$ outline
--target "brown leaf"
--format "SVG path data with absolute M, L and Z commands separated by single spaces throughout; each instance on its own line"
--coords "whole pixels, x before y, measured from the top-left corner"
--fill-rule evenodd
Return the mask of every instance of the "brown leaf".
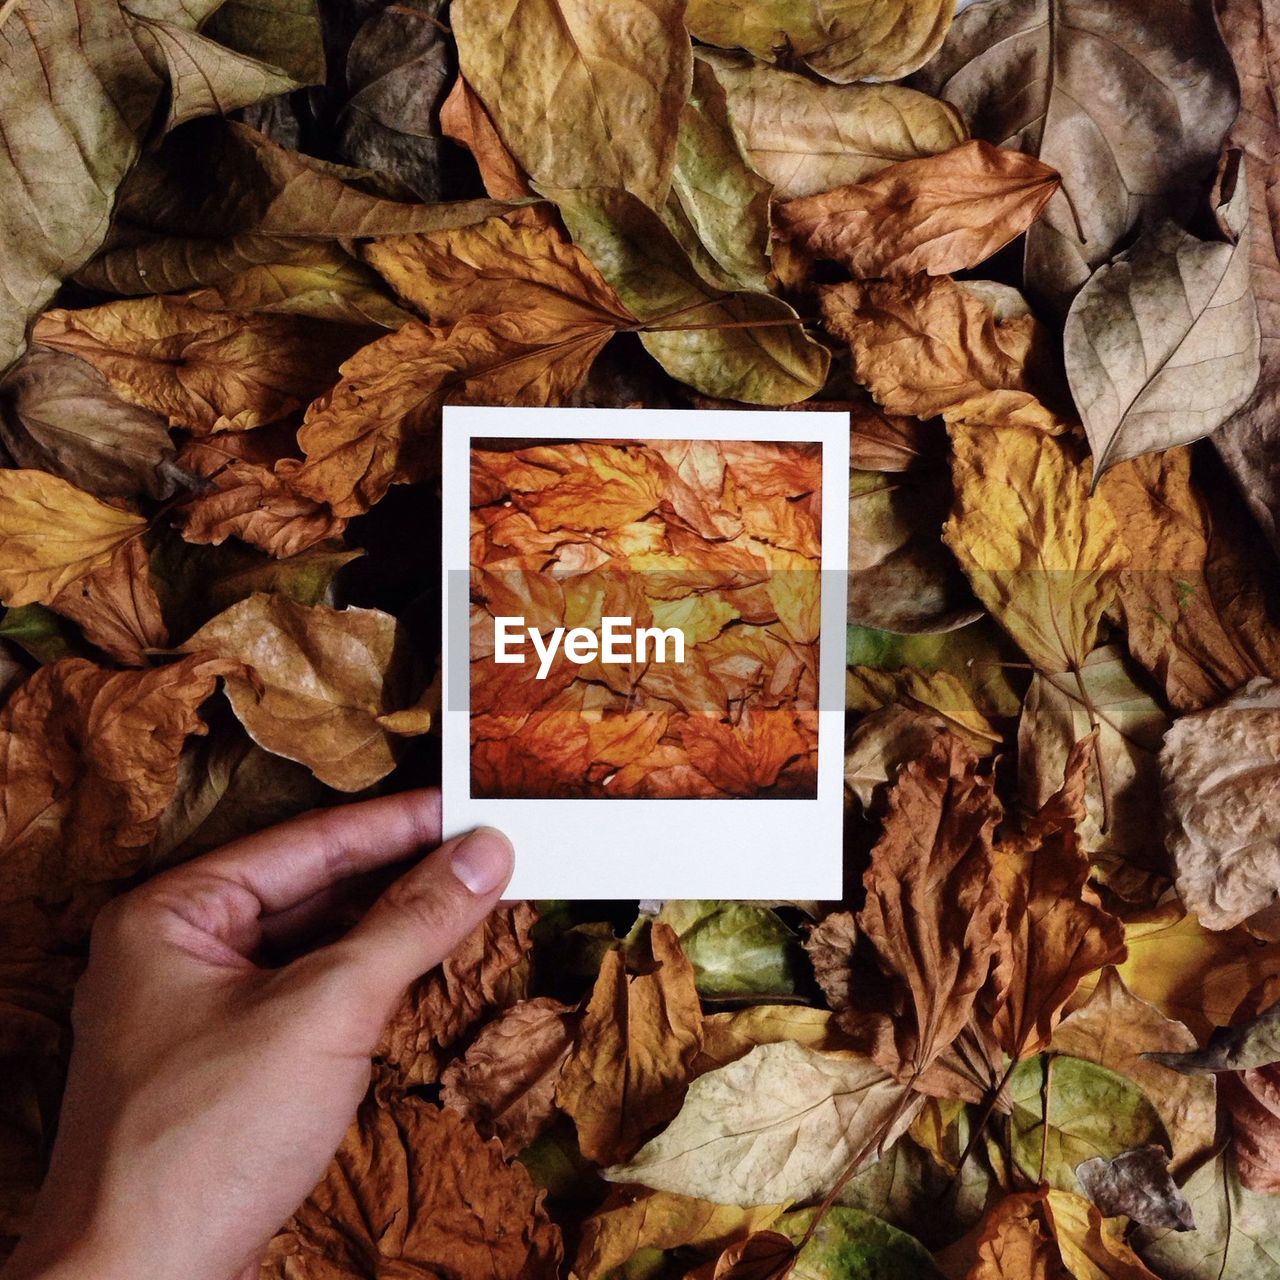
M 1230 1120 L 1234 1154 L 1241 1184 L 1251 1190 L 1272 1196 L 1280 1194 L 1280 1163 L 1277 1159 L 1277 1148 L 1280 1141 L 1280 1067 L 1272 1065 L 1224 1075 L 1221 1079 L 1222 1096 Z
M 358 791 L 384 777 L 396 765 L 392 745 L 377 719 L 408 704 L 408 661 L 396 619 L 380 610 L 301 605 L 283 596 L 257 592 L 219 614 L 180 646 L 184 652 L 214 654 L 245 664 L 246 673 L 227 676 L 226 693 L 236 714 L 255 741 L 272 753 L 304 763 L 320 780 L 340 790 Z
M 1 469 L 0 474 L 0 600 L 11 607 L 53 601 L 66 587 L 91 571 L 107 564 L 120 547 L 139 536 L 148 523 L 140 516 L 99 501 L 68 482 L 42 471 Z
M 1159 1145 L 1148 1145 L 1124 1152 L 1111 1159 L 1094 1157 L 1077 1166 L 1076 1175 L 1084 1191 L 1105 1217 L 1125 1216 L 1144 1226 L 1184 1231 L 1195 1229 L 1194 1217 L 1190 1204 L 1169 1175 L 1167 1152 Z
M 519 200 L 534 194 L 525 175 L 508 150 L 484 105 L 460 74 L 440 108 L 439 121 L 442 133 L 466 147 L 473 154 L 486 190 L 494 200 Z
M 176 479 L 170 466 L 175 451 L 164 419 L 116 397 L 101 374 L 86 361 L 35 345 L 0 385 L 0 442 L 19 466 L 48 471 L 99 497 L 170 496 Z
M 686 1247 L 707 1251 L 719 1250 L 743 1233 L 767 1229 L 781 1214 L 781 1206 L 750 1208 L 716 1204 L 668 1192 L 615 1186 L 601 1208 L 585 1220 L 572 1273 L 581 1280 L 605 1280 L 643 1249 L 673 1250 Z
M 802 944 L 812 963 L 815 978 L 830 1009 L 840 1012 L 852 1006 L 854 979 L 853 967 L 857 928 L 856 920 L 850 911 L 831 912 L 807 932 Z
M 557 317 L 535 310 L 490 317 L 468 315 L 449 327 L 431 327 L 413 322 L 365 347 L 343 365 L 339 385 L 311 405 L 297 439 L 307 458 L 294 483 L 299 492 L 330 505 L 339 516 L 358 515 L 378 501 L 391 484 L 423 479 L 434 466 L 439 409 L 443 403 L 557 404 L 564 401 L 585 375 L 592 361 L 616 330 L 596 320 L 566 327 Z
M 1000 840 L 994 854 L 995 874 L 1007 911 L 1000 940 L 1002 953 L 997 964 L 1004 992 L 992 1024 L 1002 1049 L 1017 1061 L 1046 1049 L 1061 1013 L 1082 979 L 1107 964 L 1121 962 L 1126 954 L 1122 923 L 1103 907 L 1089 883 L 1090 863 L 1077 830 L 1085 814 L 1084 795 L 1095 737 L 1090 736 L 1075 744 L 1068 759 L 1062 786 L 1018 834 Z
M 88 641 L 121 663 L 134 666 L 145 665 L 147 650 L 167 649 L 169 639 L 159 600 L 150 579 L 150 563 L 148 553 L 141 538 L 134 538 L 118 547 L 108 562 L 70 583 L 50 602 L 50 608 L 77 623 Z
M 1026 154 L 974 140 L 933 156 L 892 165 L 860 183 L 785 202 L 775 208 L 776 232 L 815 256 L 840 263 L 857 278 L 894 277 L 918 274 L 943 275 L 977 266 L 1022 232 L 1034 221 L 1058 186 L 1057 172 Z
M 0 791 L 0 902 L 32 896 L 57 902 L 79 885 L 124 877 L 143 864 L 153 834 L 178 781 L 178 758 L 188 736 L 206 731 L 196 709 L 214 692 L 217 677 L 237 671 L 237 664 L 198 654 L 166 666 L 143 671 L 111 672 L 74 657 L 40 667 L 11 697 L 0 712 L 0 756 L 6 763 Z
M 1029 312 L 1000 320 L 983 299 L 968 288 L 948 278 L 922 276 L 900 280 L 823 286 L 819 294 L 826 328 L 837 338 L 851 344 L 857 377 L 888 412 L 925 418 L 941 415 L 948 421 L 990 425 L 1021 425 L 1052 433 L 1062 430 L 1061 422 L 1037 397 L 1052 386 L 1043 369 L 1044 333 Z
M 360 339 L 345 327 L 284 315 L 212 312 L 174 297 L 156 297 L 113 302 L 79 311 L 55 310 L 43 314 L 33 331 L 37 342 L 80 357 L 98 369 L 124 400 L 167 417 L 170 424 L 199 433 L 254 428 L 281 419 L 329 386 L 338 364 L 358 346 Z
M 1145 1056 L 1150 1053 L 1185 1051 L 1196 1047 L 1196 1037 L 1181 1023 L 1166 1017 L 1152 1005 L 1132 994 L 1114 969 L 1107 968 L 1088 1001 L 1067 1015 L 1054 1030 L 1051 1046 L 1055 1051 L 1092 1062 L 1128 1078 L 1140 1087 L 1159 1112 L 1172 1139 L 1175 1170 L 1190 1166 L 1211 1149 L 1215 1140 L 1216 1118 L 1215 1086 L 1212 1078 L 1183 1075 Z
M 340 536 L 348 523 L 324 504 L 294 491 L 292 480 L 302 465 L 295 457 L 256 456 L 256 432 L 246 434 L 224 433 L 189 442 L 179 457 L 179 464 L 194 474 L 208 479 L 213 492 L 199 493 L 177 510 L 177 520 L 186 541 L 219 545 L 232 535 L 278 558 L 292 557 L 325 540 Z
M 1122 612 L 1130 652 L 1161 684 L 1171 704 L 1179 711 L 1199 710 L 1216 702 L 1257 675 L 1280 676 L 1280 636 L 1269 618 L 1267 600 L 1275 593 L 1273 562 L 1252 545 L 1256 535 L 1233 497 L 1221 501 L 1215 485 L 1202 492 L 1193 485 L 1190 450 L 1180 448 L 1115 466 L 1099 487 L 1114 515 L 1121 540 L 1128 551 L 1128 564 L 1116 577 L 1117 603 Z
M 555 1280 L 562 1254 L 560 1232 L 543 1211 L 541 1196 L 520 1164 L 507 1164 L 496 1142 L 486 1142 L 457 1114 L 411 1095 L 379 1102 L 367 1100 L 321 1182 L 270 1244 L 261 1274 L 266 1280 L 359 1280 L 370 1275 L 463 1276 L 476 1280 Z
M 969 1020 L 998 951 L 1004 907 L 993 879 L 992 833 L 1001 812 L 990 782 L 976 775 L 976 759 L 956 737 L 940 734 L 926 755 L 902 769 L 889 795 L 883 836 L 872 851 L 871 864 L 863 878 L 867 899 L 857 918 L 858 931 L 873 953 L 881 975 L 852 990 L 852 1006 L 839 1017 L 840 1025 L 865 1042 L 878 1063 L 900 1079 L 919 1079 L 949 1046 Z
M 442 1074 L 441 1101 L 471 1121 L 484 1136 L 498 1138 L 507 1154 L 515 1156 L 549 1125 L 556 1111 L 554 1097 L 560 1072 L 575 1039 L 572 1007 L 543 996 L 513 1006 L 486 1025 L 462 1057 L 451 1063 Z
M 489 1011 L 515 1005 L 527 995 L 528 975 L 527 955 L 531 944 L 530 931 L 538 916 L 531 903 L 518 903 L 492 912 L 437 969 L 420 978 L 411 988 L 384 1033 L 375 1055 L 395 1070 L 397 1081 L 405 1087 L 433 1082 L 439 1078 L 440 1063 L 437 1049 L 451 1047 Z
M 574 1119 L 582 1152 L 601 1165 L 629 1158 L 652 1132 L 671 1119 L 679 1109 L 702 1038 L 702 1016 L 692 968 L 670 926 L 655 921 L 648 937 L 653 960 L 644 971 L 629 976 L 621 951 L 610 951 L 602 964 L 574 1046 L 566 1062 L 556 1092 L 556 1103 Z

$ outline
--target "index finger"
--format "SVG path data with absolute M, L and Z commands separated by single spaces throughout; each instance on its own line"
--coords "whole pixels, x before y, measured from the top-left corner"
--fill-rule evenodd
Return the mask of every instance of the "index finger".
M 239 885 L 257 898 L 263 915 L 278 913 L 346 879 L 402 859 L 439 843 L 441 828 L 440 796 L 438 789 L 418 789 L 324 810 L 317 810 L 240 839 L 164 873 L 171 887 L 179 887 L 184 875 L 212 876 Z

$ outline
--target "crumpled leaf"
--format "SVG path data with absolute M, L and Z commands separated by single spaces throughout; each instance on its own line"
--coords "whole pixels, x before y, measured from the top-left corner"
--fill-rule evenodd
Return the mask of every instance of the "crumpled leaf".
M 873 950 L 883 980 L 851 989 L 853 1005 L 837 1019 L 886 1069 L 903 1081 L 917 1081 L 952 1043 L 968 1021 L 1000 947 L 1004 908 L 993 877 L 992 834 L 1000 813 L 990 782 L 975 775 L 975 758 L 956 737 L 946 734 L 936 737 L 927 754 L 903 768 L 888 796 L 883 836 L 872 851 L 871 864 L 863 878 L 867 901 L 856 917 L 859 934 Z
M 338 516 L 358 515 L 377 502 L 390 485 L 423 478 L 436 462 L 435 438 L 439 408 L 446 399 L 451 403 L 560 404 L 582 380 L 592 361 L 616 330 L 600 320 L 568 325 L 535 309 L 493 316 L 468 316 L 449 327 L 430 327 L 414 321 L 361 349 L 341 367 L 342 381 L 310 406 L 298 438 L 307 460 L 292 481 L 297 492 L 328 504 Z
M 807 336 L 794 309 L 772 294 L 744 291 L 726 294 L 698 274 L 681 245 L 652 210 L 626 191 L 577 191 L 547 188 L 544 193 L 555 201 L 572 237 L 618 293 L 625 305 L 645 323 L 641 336 L 645 348 L 674 377 L 706 395 L 750 404 L 792 404 L 808 398 L 824 385 L 830 362 L 827 350 Z
M 860 718 L 846 745 L 844 775 L 846 789 L 857 797 L 864 810 L 871 808 L 876 788 L 893 780 L 902 765 L 926 752 L 937 733 L 947 726 L 941 717 L 890 704 Z
M 1195 1225 L 1192 1207 L 1169 1175 L 1166 1152 L 1160 1146 L 1146 1145 L 1120 1154 L 1112 1158 L 1094 1157 L 1077 1166 L 1076 1175 L 1086 1194 L 1106 1218 L 1123 1215 L 1144 1226 L 1182 1231 L 1194 1230 Z
M 453 1061 L 442 1073 L 441 1101 L 471 1121 L 484 1136 L 498 1138 L 506 1152 L 513 1156 L 531 1143 L 550 1123 L 555 1114 L 554 1093 L 561 1069 L 573 1043 L 574 1022 L 571 1007 L 544 996 L 513 1005 L 484 1027 L 462 1057 Z
M 692 1062 L 702 1043 L 701 1011 L 691 965 L 670 926 L 656 920 L 647 936 L 652 958 L 640 972 L 629 976 L 622 953 L 614 949 L 605 956 L 578 1032 L 577 1041 L 564 1066 L 556 1091 L 556 1104 L 574 1119 L 582 1152 L 602 1165 L 632 1155 L 648 1134 L 671 1119 L 679 1109 Z M 682 1187 L 682 1194 L 698 1194 L 692 1187 Z
M 948 274 L 978 265 L 1031 226 L 1058 186 L 1056 172 L 1028 155 L 974 140 L 932 156 L 897 163 L 863 182 L 784 202 L 774 211 L 777 233 L 816 257 L 837 262 L 860 278 Z
M 169 497 L 176 484 L 170 464 L 176 451 L 163 418 L 117 398 L 101 375 L 90 363 L 45 347 L 34 346 L 0 385 L 0 442 L 19 467 L 49 471 L 97 497 Z
M 1018 833 L 1004 836 L 995 847 L 992 865 L 1006 909 L 1001 938 L 1000 969 L 1007 982 L 991 1025 L 1002 1049 L 1017 1061 L 1047 1048 L 1063 1009 L 1084 977 L 1125 957 L 1124 933 L 1120 920 L 1105 909 L 1089 883 L 1090 863 L 1077 830 L 1083 818 L 1086 779 L 1094 743 L 1088 736 L 1071 747 L 1062 784 Z
M 862 182 L 892 164 L 941 152 L 964 141 L 968 134 L 958 113 L 945 102 L 899 85 L 860 84 L 837 86 L 819 83 L 805 76 L 701 48 L 694 56 L 712 67 L 726 94 L 733 128 L 753 167 L 774 186 L 775 199 L 786 200 L 820 193 L 845 184 Z
M 857 923 L 853 913 L 846 911 L 836 911 L 830 913 L 807 931 L 803 945 L 812 965 L 814 976 L 830 1009 L 839 1012 L 850 1007 L 853 1001 L 854 977 L 854 950 L 858 934 Z
M 1213 1147 L 1216 1129 L 1216 1090 L 1212 1079 L 1181 1075 L 1161 1062 L 1165 1054 L 1196 1048 L 1196 1039 L 1184 1024 L 1163 1016 L 1155 1007 L 1131 993 L 1114 968 L 1106 968 L 1089 1000 L 1067 1015 L 1054 1030 L 1051 1049 L 1095 1063 L 1136 1082 L 1159 1111 L 1172 1142 L 1175 1170 L 1189 1167 Z
M 1141 236 L 1135 245 L 1096 271 L 1076 296 L 1067 317 L 1064 340 L 1067 376 L 1094 456 L 1094 485 L 1105 470 L 1128 458 L 1181 445 L 1209 435 L 1249 399 L 1259 376 L 1259 328 L 1244 249 L 1234 244 L 1204 243 L 1167 221 Z M 1242 185 L 1235 199 L 1245 198 Z
M 282 597 L 259 592 L 227 609 L 198 630 L 181 647 L 184 652 L 213 654 L 245 664 L 247 674 L 227 676 L 226 694 L 236 714 L 255 741 L 267 750 L 306 765 L 322 781 L 342 791 L 358 791 L 382 779 L 395 765 L 392 743 L 379 718 L 407 704 L 405 685 L 410 677 L 396 619 L 376 609 L 344 609 L 301 605 Z
M 145 666 L 147 651 L 167 649 L 169 638 L 158 598 L 150 579 L 149 555 L 141 538 L 135 538 L 122 544 L 105 564 L 70 582 L 49 603 L 53 610 L 78 624 L 86 640 L 120 663 L 136 666 Z
M 750 1208 L 717 1204 L 669 1192 L 612 1188 L 603 1206 L 585 1220 L 572 1274 L 583 1280 L 605 1280 L 643 1249 L 670 1250 L 685 1247 L 706 1251 L 718 1251 L 743 1234 L 769 1229 L 779 1216 L 781 1206 Z
M 1061 421 L 1037 398 L 1049 385 L 1043 369 L 1043 332 L 1031 314 L 1019 314 L 1003 320 L 974 291 L 946 277 L 920 278 L 824 286 L 819 293 L 825 325 L 834 336 L 852 346 L 856 376 L 889 413 L 992 426 L 1020 425 L 1054 433 L 1061 430 Z
M 538 189 L 600 187 L 625 189 L 655 210 L 661 207 L 669 191 L 680 112 L 689 90 L 692 57 L 681 6 L 672 0 L 622 0 L 605 7 L 585 6 L 572 0 L 517 0 L 504 13 L 481 0 L 459 0 L 449 12 L 462 74 L 487 107 L 512 153 Z
M 740 47 L 769 60 L 783 47 L 799 55 L 814 72 L 839 83 L 898 80 L 923 64 L 937 51 L 950 25 L 954 8 L 953 0 L 922 0 L 921 4 L 896 0 L 886 5 L 867 0 L 838 0 L 822 4 L 811 0 L 692 0 L 686 18 L 691 33 L 703 42 L 724 47 Z
M 282 418 L 330 385 L 335 367 L 359 344 L 359 338 L 339 327 L 283 315 L 210 312 L 175 298 L 158 297 L 114 302 L 79 311 L 53 310 L 42 315 L 33 333 L 44 345 L 81 357 L 100 371 L 123 400 L 167 417 L 170 424 L 201 433 L 255 428 Z
M 709 997 L 740 995 L 785 996 L 795 993 L 794 936 L 775 912 L 766 907 L 742 902 L 700 901 L 679 900 L 665 903 L 657 918 L 673 928 L 693 969 L 698 992 Z
M 51 603 L 64 588 L 91 571 L 106 564 L 121 546 L 138 537 L 147 526 L 145 518 L 99 501 L 66 481 L 43 471 L 0 469 L 0 600 L 11 607 L 40 602 Z
M 261 1274 L 274 1280 L 349 1280 L 368 1275 L 370 1267 L 385 1273 L 462 1274 L 481 1280 L 555 1280 L 562 1253 L 561 1234 L 542 1209 L 542 1197 L 521 1165 L 506 1163 L 497 1142 L 486 1142 L 454 1112 L 411 1095 L 384 1101 L 366 1100 L 321 1182 L 272 1241 Z
M 1040 672 L 1055 673 L 1080 668 L 1095 643 L 1102 616 L 1114 595 L 1114 570 L 1123 567 L 1127 556 L 1118 544 L 1115 520 L 1103 498 L 1089 494 L 1087 473 L 1070 443 L 1024 428 L 987 429 L 967 424 L 951 426 L 956 501 L 943 538 L 962 565 L 979 600 L 988 608 Z
M 451 1048 L 489 1012 L 514 1006 L 528 997 L 531 931 L 538 918 L 535 907 L 523 902 L 497 908 L 476 927 L 439 967 L 420 978 L 410 988 L 384 1032 L 374 1056 L 393 1072 L 392 1082 L 403 1088 L 435 1082 L 440 1077 L 441 1061 L 439 1050 Z
M 1216 708 L 1183 716 L 1168 731 L 1160 757 L 1167 846 L 1175 864 L 1178 895 L 1208 929 L 1228 929 L 1272 904 L 1280 894 L 1275 865 L 1280 855 L 1280 835 L 1275 831 L 1272 800 L 1280 779 L 1280 688 L 1272 681 L 1256 678 Z
M 1063 1055 L 1044 1055 L 1019 1062 L 1007 1084 L 1012 1103 L 1011 1126 L 1012 1156 L 1025 1175 L 1034 1182 L 1041 1177 L 1058 1190 L 1075 1192 L 1080 1186 L 1074 1170 L 1095 1155 L 1110 1158 L 1140 1145 L 1155 1144 L 1167 1151 L 1169 1140 L 1158 1112 L 1133 1081 L 1090 1062 Z
M 1214 6 L 1219 26 L 1234 60 L 1240 87 L 1241 108 L 1229 135 L 1230 144 L 1243 150 L 1249 190 L 1249 225 L 1244 236 L 1261 331 L 1261 371 L 1257 393 L 1214 436 L 1215 446 L 1236 479 L 1249 511 L 1275 547 L 1280 547 L 1277 531 L 1277 515 L 1280 511 L 1280 489 L 1272 463 L 1275 413 L 1280 399 L 1280 227 L 1274 211 L 1280 160 L 1280 120 L 1275 89 L 1275 68 L 1280 51 L 1280 25 L 1272 8 L 1259 0 L 1222 0 Z
M 1280 1275 L 1280 1197 L 1252 1192 L 1242 1186 L 1230 1153 L 1219 1152 L 1191 1173 L 1182 1189 L 1195 1217 L 1195 1230 L 1184 1232 L 1163 1229 L 1139 1229 L 1135 1236 L 1135 1248 L 1164 1280 L 1220 1280 L 1228 1276 L 1248 1276 L 1252 1280 L 1276 1280 Z
M 700 1076 L 690 1086 L 680 1113 L 663 1132 L 640 1149 L 631 1161 L 604 1170 L 608 1181 L 631 1182 L 728 1204 L 747 1206 L 800 1201 L 823 1195 L 852 1162 L 869 1163 L 881 1145 L 889 1146 L 908 1124 L 922 1099 L 911 1100 L 904 1088 L 868 1059 L 857 1054 L 817 1052 L 790 1041 L 760 1045 L 738 1061 Z
M 218 284 L 253 266 L 289 261 L 293 248 L 309 254 L 314 242 L 395 235 L 469 224 L 505 211 L 490 199 L 410 204 L 370 195 L 349 183 L 323 162 L 279 146 L 244 124 L 216 117 L 189 123 L 142 159 L 121 191 L 113 215 L 112 232 L 101 252 L 76 275 L 87 286 L 121 294 L 147 294 Z
M 1208 7 L 1193 0 L 1179 0 L 1154 8 L 1136 0 L 1013 0 L 978 0 L 959 15 L 939 53 L 916 77 L 917 87 L 943 97 L 961 111 L 976 136 L 1029 151 L 1061 174 L 1063 186 L 1028 235 L 1025 270 L 1029 287 L 1064 304 L 1138 222 L 1187 214 L 1198 198 L 1204 176 L 1211 171 L 1237 105 L 1232 68 Z
M 169 82 L 168 105 L 164 127 L 166 131 L 198 116 L 224 114 L 299 87 L 298 83 L 278 66 L 238 53 L 180 24 L 136 15 L 133 19 L 134 32 L 142 37 L 140 47 Z
M 1232 495 L 1214 492 L 1217 486 L 1193 486 L 1190 450 L 1180 449 L 1122 464 L 1110 470 L 1100 488 L 1117 521 L 1120 537 L 1129 554 L 1128 565 L 1117 576 L 1117 604 L 1122 612 L 1130 652 L 1153 674 L 1176 711 L 1200 710 L 1217 702 L 1256 675 L 1280 675 L 1280 638 L 1269 618 L 1267 601 L 1274 592 L 1275 563 L 1256 550 L 1256 532 Z
M 74 657 L 41 666 L 0 708 L 0 757 L 5 761 L 0 808 L 0 902 L 34 897 L 53 902 L 66 897 L 81 885 L 122 878 L 144 863 L 148 846 L 178 780 L 178 757 L 188 737 L 206 731 L 197 709 L 215 690 L 217 677 L 235 672 L 237 664 L 198 654 L 165 666 L 138 671 L 111 671 Z

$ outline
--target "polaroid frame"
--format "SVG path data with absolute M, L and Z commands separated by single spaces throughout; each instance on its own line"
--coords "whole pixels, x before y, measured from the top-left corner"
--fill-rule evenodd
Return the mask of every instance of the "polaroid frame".
M 442 660 L 443 830 L 446 840 L 480 824 L 501 828 L 516 845 L 516 870 L 506 895 L 512 899 L 838 899 L 842 893 L 844 707 L 848 550 L 849 414 L 823 411 L 681 410 L 445 406 L 443 413 Z M 473 441 L 521 438 L 722 440 L 818 442 L 822 446 L 821 593 L 819 655 L 817 795 L 813 798 L 678 799 L 548 798 L 473 798 L 471 794 L 470 723 L 470 458 Z

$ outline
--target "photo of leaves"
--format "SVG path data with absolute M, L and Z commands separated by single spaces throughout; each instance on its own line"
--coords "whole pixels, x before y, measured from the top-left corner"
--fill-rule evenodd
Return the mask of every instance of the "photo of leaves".
M 844 1280 L 873 1275 L 905 1280 L 1269 1280 L 1280 1277 L 1280 280 L 1280 12 L 1273 0 L 7 0 L 0 9 L 0 923 L 0 1256 L 23 1231 L 46 1167 L 71 1040 L 70 1002 L 98 910 L 157 871 L 314 806 L 439 780 L 440 410 L 447 405 L 834 409 L 851 415 L 843 900 L 506 903 L 452 957 L 413 985 L 376 1051 L 371 1087 L 331 1169 L 271 1244 L 262 1280 Z M 556 677 L 542 706 L 477 706 L 482 786 L 521 790 L 529 759 L 595 789 L 803 787 L 812 638 L 805 609 L 757 575 L 813 553 L 806 455 L 576 445 L 484 452 L 476 466 L 477 607 L 491 616 L 505 576 L 553 558 L 570 571 L 549 615 L 596 607 L 571 598 L 623 555 L 686 578 L 627 604 L 690 628 L 709 693 Z M 741 549 L 732 584 L 685 591 L 707 545 Z M 587 734 L 515 750 L 567 704 Z M 702 700 L 718 709 L 705 737 L 671 722 Z
M 817 703 L 821 584 L 821 445 L 785 442 L 647 440 L 630 442 L 579 441 L 525 447 L 472 449 L 471 794 L 525 798 L 567 797 L 684 799 L 813 797 L 817 789 Z M 565 639 L 545 663 L 517 651 L 494 658 L 497 618 L 514 619 L 550 638 L 558 627 Z M 599 636 L 608 617 L 619 633 L 611 646 L 627 660 L 610 662 L 600 645 L 587 662 L 571 661 L 569 635 L 574 627 Z M 642 652 L 638 631 L 660 632 Z

